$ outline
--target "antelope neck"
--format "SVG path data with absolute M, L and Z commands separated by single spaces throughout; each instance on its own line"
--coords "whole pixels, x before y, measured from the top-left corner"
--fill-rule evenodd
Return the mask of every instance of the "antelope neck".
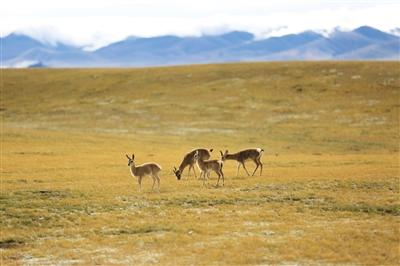
M 183 160 L 180 165 L 178 169 L 181 173 L 188 164 L 189 166 L 189 163 L 186 163 L 185 160 Z
M 132 175 L 135 175 L 136 171 L 136 168 L 134 164 L 133 163 L 130 167 L 130 172 L 131 170 Z
M 226 154 L 226 155 L 225 159 L 230 160 L 236 160 L 238 156 L 236 155 L 238 154 Z

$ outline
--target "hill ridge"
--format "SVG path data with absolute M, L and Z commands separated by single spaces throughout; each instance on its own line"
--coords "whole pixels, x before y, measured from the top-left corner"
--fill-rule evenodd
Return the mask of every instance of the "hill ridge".
M 379 30 L 369 26 L 362 26 L 350 31 L 344 31 L 337 29 L 327 36 L 322 35 L 311 30 L 262 39 L 258 39 L 250 32 L 236 30 L 217 35 L 204 35 L 196 37 L 181 37 L 173 35 L 165 35 L 145 38 L 134 36 L 129 36 L 122 40 L 117 41 L 93 51 L 86 51 L 81 47 L 77 47 L 59 42 L 53 46 L 39 41 L 26 35 L 13 33 L 1 39 L 3 48 L 2 61 L 4 66 L 9 67 L 22 66 L 24 61 L 36 64 L 40 62 L 49 67 L 105 67 L 154 66 L 189 64 L 253 61 L 302 60 L 319 60 L 323 59 L 346 60 L 398 60 L 400 47 L 400 37 Z

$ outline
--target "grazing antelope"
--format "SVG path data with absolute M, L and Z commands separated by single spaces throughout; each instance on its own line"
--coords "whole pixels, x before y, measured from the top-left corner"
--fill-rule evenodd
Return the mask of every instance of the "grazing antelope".
M 205 184 L 206 174 L 207 176 L 207 182 L 210 174 L 210 171 L 213 170 L 218 176 L 217 186 L 219 185 L 219 181 L 221 176 L 222 176 L 223 184 L 224 187 L 224 175 L 222 171 L 223 163 L 221 160 L 203 160 L 203 158 L 199 156 L 199 154 L 197 150 L 194 156 L 194 157 L 194 158 L 197 163 L 198 166 L 201 171 L 200 176 L 200 178 L 203 173 L 203 187 Z
M 126 156 L 128 159 L 128 165 L 130 168 L 131 173 L 133 177 L 137 177 L 138 179 L 139 189 L 139 193 L 141 190 L 141 186 L 142 178 L 149 175 L 152 177 L 153 181 L 152 191 L 154 188 L 155 183 L 157 180 L 158 186 L 158 190 L 159 192 L 160 184 L 160 180 L 159 173 L 162 169 L 161 166 L 155 163 L 146 163 L 141 165 L 135 166 L 134 158 L 134 154 L 132 154 L 132 158 L 130 158 L 127 154 Z
M 190 171 L 192 168 L 195 176 L 196 177 L 197 177 L 194 168 L 195 161 L 194 158 L 195 153 L 198 152 L 199 156 L 204 160 L 208 160 L 211 156 L 210 152 L 214 151 L 213 150 L 213 149 L 208 150 L 203 148 L 198 148 L 192 150 L 185 155 L 178 169 L 176 169 L 175 165 L 173 171 L 179 181 L 180 179 L 184 169 L 189 165 L 188 176 L 190 175 Z
M 247 149 L 233 154 L 228 154 L 228 150 L 226 150 L 224 154 L 220 150 L 221 155 L 221 159 L 222 161 L 229 160 L 236 160 L 238 163 L 237 175 L 238 177 L 240 165 L 242 165 L 248 175 L 249 176 L 250 176 L 245 166 L 245 161 L 248 160 L 253 160 L 253 161 L 256 165 L 256 167 L 253 172 L 252 176 L 255 176 L 254 175 L 259 166 L 260 168 L 260 175 L 261 177 L 263 166 L 260 159 L 264 151 L 264 150 L 260 148 L 255 148 L 251 149 Z

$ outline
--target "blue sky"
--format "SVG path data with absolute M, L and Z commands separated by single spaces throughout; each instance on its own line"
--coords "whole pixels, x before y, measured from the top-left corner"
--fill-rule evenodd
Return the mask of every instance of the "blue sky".
M 112 0 L 108 1 L 98 0 L 30 0 L 7 0 L 2 3 L 0 13 L 0 29 L 3 36 L 15 31 L 27 34 L 46 42 L 53 43 L 60 41 L 85 46 L 89 49 L 97 48 L 132 35 L 147 37 L 166 34 L 172 34 L 182 36 L 198 36 L 202 34 L 216 34 L 232 30 L 245 30 L 253 33 L 259 38 L 300 32 L 311 29 L 327 34 L 337 27 L 347 30 L 353 29 L 362 25 L 369 25 L 387 31 L 400 27 L 398 16 L 400 9 L 400 1 L 348 1 L 284 0 L 279 1 L 239 0 L 199 0 L 195 1 L 185 0 Z

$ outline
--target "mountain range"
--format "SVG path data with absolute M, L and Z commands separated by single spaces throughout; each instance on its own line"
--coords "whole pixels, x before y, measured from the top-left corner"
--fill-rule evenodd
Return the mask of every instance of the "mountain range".
M 0 39 L 2 48 L 1 61 L 3 67 L 118 67 L 141 66 L 155 66 L 189 64 L 252 61 L 312 60 L 400 60 L 400 37 L 368 26 L 363 26 L 351 31 L 336 30 L 327 36 L 311 31 L 263 39 L 257 39 L 252 33 L 240 31 L 234 31 L 219 35 L 205 35 L 198 37 L 180 37 L 170 35 L 146 38 L 136 37 L 129 37 L 93 51 L 86 51 L 82 48 L 60 43 L 53 45 L 46 44 L 25 35 L 14 33 Z

